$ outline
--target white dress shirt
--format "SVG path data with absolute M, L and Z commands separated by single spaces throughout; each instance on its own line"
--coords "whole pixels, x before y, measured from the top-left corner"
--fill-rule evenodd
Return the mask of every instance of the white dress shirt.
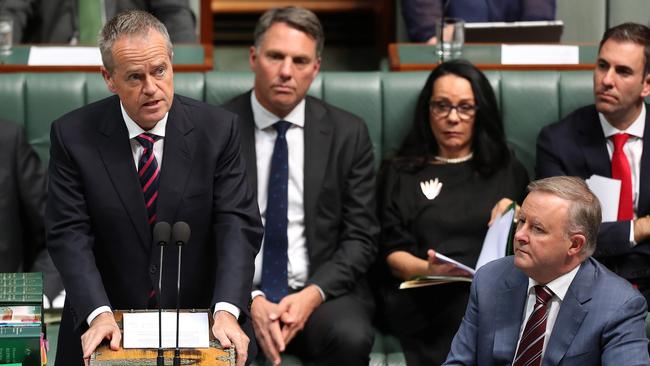
M 146 132 L 160 137 L 154 144 L 154 153 L 159 169 L 162 167 L 162 159 L 166 126 L 168 117 L 168 113 L 149 131 L 144 130 L 134 121 L 127 114 L 121 102 L 120 101 L 121 112 L 127 128 L 133 157 L 136 170 L 137 171 L 139 161 L 144 151 L 143 147 L 135 138 L 139 135 Z M 225 302 L 220 302 L 215 305 L 214 313 L 220 310 L 226 311 L 238 318 L 241 310 L 233 304 Z M 111 308 L 108 305 L 99 307 L 90 313 L 86 320 L 88 325 L 100 314 L 104 312 L 112 312 Z
M 267 204 L 268 188 L 271 160 L 277 134 L 273 124 L 281 120 L 286 121 L 292 124 L 285 134 L 288 147 L 288 224 L 287 228 L 288 246 L 288 284 L 291 289 L 298 289 L 304 287 L 308 277 L 309 269 L 309 261 L 306 243 L 304 205 L 304 142 L 305 102 L 304 98 L 286 117 L 281 118 L 268 111 L 261 105 L 252 91 L 251 96 L 252 111 L 255 123 L 255 137 L 258 203 L 263 223 L 265 223 L 265 216 Z M 263 248 L 263 244 L 255 260 L 255 273 L 253 283 L 257 287 L 261 282 L 261 272 L 263 264 Z M 252 297 L 263 294 L 261 291 L 253 291 Z
M 625 130 L 620 130 L 612 126 L 600 112 L 599 119 L 604 135 L 607 140 L 607 148 L 610 160 L 611 162 L 614 148 L 613 141 L 609 138 L 618 133 L 628 133 L 630 136 L 623 148 L 629 163 L 631 171 L 634 217 L 638 217 L 637 213 L 639 193 L 641 168 L 641 159 L 643 151 L 643 137 L 645 125 L 646 113 L 645 104 L 642 104 L 642 109 L 637 119 Z M 630 242 L 635 246 L 634 237 L 634 225 L 630 224 Z
M 549 338 L 551 334 L 561 306 L 567 291 L 582 264 L 577 266 L 573 270 L 544 285 L 551 290 L 553 295 L 547 304 L 547 318 L 542 355 L 543 358 Z M 536 294 L 534 286 L 539 285 L 543 285 L 529 278 L 526 305 L 524 309 L 523 319 L 520 330 L 519 337 L 517 343 L 517 349 L 527 321 L 534 309 L 536 301 Z

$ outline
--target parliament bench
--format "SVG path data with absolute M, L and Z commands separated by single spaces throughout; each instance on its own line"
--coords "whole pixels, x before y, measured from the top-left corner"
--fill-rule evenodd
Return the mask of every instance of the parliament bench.
M 508 140 L 518 157 L 533 176 L 536 137 L 542 126 L 557 120 L 577 108 L 592 102 L 592 73 L 588 71 L 565 71 L 507 72 L 491 71 L 486 73 L 495 91 L 504 122 Z M 394 154 L 412 123 L 413 112 L 418 95 L 427 77 L 428 72 L 323 72 L 313 83 L 309 93 L 360 116 L 366 121 L 373 143 L 377 166 L 381 160 Z M 30 142 L 44 162 L 49 161 L 49 129 L 52 121 L 67 112 L 109 95 L 100 73 L 72 73 L 0 73 L 0 118 L 24 125 Z M 244 72 L 236 73 L 213 71 L 204 73 L 175 73 L 175 89 L 177 93 L 214 104 L 220 104 L 253 87 L 253 74 Z M 398 341 L 394 337 L 377 332 L 370 365 L 405 365 Z M 302 365 L 298 358 L 286 357 L 283 365 Z

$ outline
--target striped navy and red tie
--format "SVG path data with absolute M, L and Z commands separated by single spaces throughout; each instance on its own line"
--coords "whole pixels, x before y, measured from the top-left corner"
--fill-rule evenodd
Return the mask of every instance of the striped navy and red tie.
M 153 151 L 153 147 L 156 140 L 160 139 L 160 137 L 149 133 L 142 133 L 135 138 L 140 143 L 143 148 L 143 152 L 139 160 L 138 167 L 138 172 L 148 216 L 148 224 L 153 225 L 156 221 L 156 203 L 158 196 L 158 190 L 160 170 Z
M 533 310 L 526 324 L 519 343 L 516 356 L 512 365 L 515 366 L 539 366 L 541 363 L 544 340 L 546 332 L 547 310 L 547 304 L 553 296 L 552 291 L 545 286 L 538 285 L 534 286 L 536 294 L 536 302 Z

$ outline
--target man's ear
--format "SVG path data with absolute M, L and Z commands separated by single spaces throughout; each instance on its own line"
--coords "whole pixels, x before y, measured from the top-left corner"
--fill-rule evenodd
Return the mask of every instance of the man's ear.
M 255 46 L 251 46 L 249 50 L 249 65 L 252 71 L 253 70 L 254 72 L 255 68 L 255 65 L 257 57 L 258 57 L 256 48 Z
M 109 91 L 113 93 L 116 93 L 116 89 L 111 75 L 108 71 L 107 69 L 102 66 L 100 68 L 102 76 L 106 84 Z
M 569 239 L 570 239 L 570 243 L 571 243 L 567 254 L 571 256 L 578 255 L 580 255 L 583 251 L 583 249 L 586 244 L 586 238 L 583 234 L 579 233 L 575 234 L 572 234 Z
M 642 82 L 643 84 L 641 95 L 642 98 L 646 98 L 649 94 L 650 96 L 650 73 L 646 74 Z

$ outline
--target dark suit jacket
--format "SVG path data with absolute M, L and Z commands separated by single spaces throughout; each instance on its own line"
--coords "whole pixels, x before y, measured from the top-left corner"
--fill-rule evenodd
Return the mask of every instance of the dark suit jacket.
M 628 283 L 612 273 L 594 259 L 589 258 L 581 265 L 563 300 L 542 360 L 542 366 L 575 365 L 587 366 L 592 365 L 650 365 L 645 331 L 646 303 L 642 295 Z M 518 341 L 527 296 L 528 278 L 522 271 L 515 267 L 511 256 L 487 264 L 478 271 L 471 286 L 470 300 L 462 323 L 452 343 L 451 351 L 444 365 L 511 365 Z
M 46 191 L 46 176 L 38 156 L 27 141 L 24 129 L 15 123 L 0 122 L 0 272 L 18 272 L 30 269 L 37 254 L 45 248 L 45 232 L 43 218 L 45 209 Z
M 348 293 L 360 284 L 367 285 L 362 279 L 376 257 L 379 227 L 375 212 L 375 182 L 372 146 L 365 123 L 361 119 L 310 96 L 306 98 L 304 136 L 305 143 L 304 170 L 304 194 L 305 232 L 310 264 L 307 284 L 317 284 L 330 299 Z M 246 161 L 249 183 L 257 188 L 257 175 L 254 131 L 255 126 L 248 92 L 227 103 L 224 107 L 240 116 L 242 135 L 242 150 Z
M 73 36 L 78 36 L 78 9 L 77 2 L 83 0 L 5 0 L 0 3 L 0 14 L 8 14 L 14 19 L 14 31 L 13 38 L 15 43 L 49 43 L 68 44 Z M 196 22 L 195 17 L 190 8 L 188 0 L 104 0 L 107 21 L 120 12 L 129 9 L 139 9 L 149 11 L 164 23 L 170 35 L 172 42 L 197 42 L 195 26 Z
M 442 14 L 442 3 L 448 3 L 445 13 L 445 17 L 454 17 L 463 19 L 468 22 L 484 22 L 550 20 L 555 19 L 556 0 L 402 0 L 402 10 L 410 40 L 416 42 L 424 42 L 435 35 L 435 26 Z
M 599 122 L 595 106 L 591 105 L 575 111 L 562 120 L 543 128 L 537 138 L 536 173 L 538 179 L 558 175 L 578 176 L 585 179 L 595 174 L 611 178 L 611 163 L 606 146 L 606 140 Z M 645 241 L 632 248 L 629 243 L 630 221 L 620 221 L 601 224 L 595 256 L 616 273 L 628 279 L 650 277 L 650 243 Z M 641 163 L 640 189 L 638 203 L 637 216 L 641 217 L 650 213 L 650 153 L 650 138 L 643 138 L 644 147 Z M 650 126 L 650 112 L 646 118 L 646 126 Z
M 47 244 L 52 257 L 63 278 L 67 296 L 61 328 L 59 352 L 66 352 L 65 341 L 79 346 L 79 336 L 87 327 L 85 320 L 91 311 L 103 305 L 110 305 L 114 309 L 146 309 L 149 290 L 157 287 L 159 272 L 159 247 L 152 247 L 152 237 L 126 127 L 122 117 L 118 97 L 112 96 L 73 111 L 54 122 L 51 129 L 50 193 L 46 212 Z M 180 308 L 208 308 L 221 301 L 232 303 L 241 309 L 240 322 L 246 322 L 255 258 L 261 244 L 262 228 L 255 196 L 246 179 L 244 162 L 240 154 L 239 127 L 235 116 L 219 108 L 176 95 L 169 113 L 164 144 L 157 207 L 157 220 L 172 223 L 185 220 L 191 228 L 191 237 L 182 254 L 183 265 Z M 177 248 L 171 246 L 165 252 L 161 306 L 175 308 Z M 79 354 L 64 353 L 69 357 L 65 365 L 79 363 Z

